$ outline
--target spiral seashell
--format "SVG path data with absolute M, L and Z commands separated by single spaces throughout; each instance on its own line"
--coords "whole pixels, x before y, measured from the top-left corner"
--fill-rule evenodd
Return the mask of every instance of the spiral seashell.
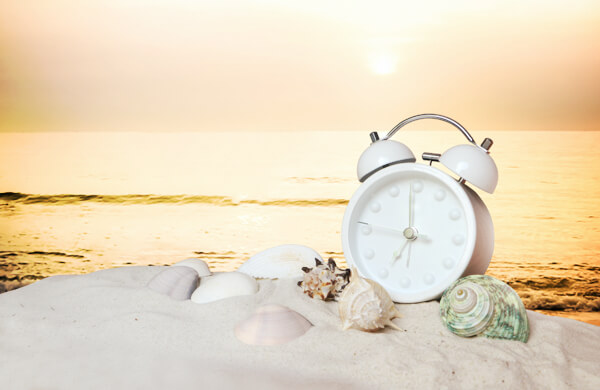
M 371 280 L 360 277 L 356 268 L 353 267 L 350 278 L 350 282 L 345 288 L 339 298 L 339 312 L 342 323 L 343 330 L 354 328 L 365 331 L 375 331 L 388 326 L 398 330 L 402 330 L 391 321 L 393 319 L 401 316 L 388 293 L 382 286 Z
M 318 258 L 315 258 L 316 266 L 312 268 L 304 267 L 302 269 L 305 273 L 302 281 L 298 282 L 298 286 L 302 287 L 304 293 L 313 298 L 318 298 L 324 300 L 336 300 L 348 283 L 350 275 L 350 269 L 343 270 L 338 268 L 333 258 L 329 259 L 327 265 L 323 264 Z
M 237 325 L 234 332 L 237 338 L 244 343 L 252 345 L 276 345 L 288 342 L 304 334 L 312 325 L 307 319 L 298 313 L 284 306 L 271 304 L 259 307 L 252 316 L 241 322 Z
M 529 335 L 529 325 L 525 308 L 518 294 L 509 286 L 503 282 L 487 275 L 472 275 L 460 279 L 453 283 L 444 293 L 440 301 L 440 313 L 443 322 L 450 331 L 460 336 L 467 337 L 482 335 L 489 338 L 512 339 L 527 342 Z
M 198 274 L 194 269 L 187 267 L 169 267 L 159 273 L 152 279 L 148 282 L 147 287 L 154 291 L 167 295 L 176 300 L 185 300 L 190 299 L 191 295 L 197 287 L 199 282 L 199 278 Z

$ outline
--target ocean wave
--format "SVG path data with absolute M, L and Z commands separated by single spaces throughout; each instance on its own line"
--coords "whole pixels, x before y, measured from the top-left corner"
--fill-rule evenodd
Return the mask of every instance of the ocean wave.
M 51 252 L 43 251 L 0 251 L 0 259 L 10 258 L 21 255 L 29 255 L 50 256 L 54 256 L 81 259 L 85 258 L 84 256 L 75 254 L 70 254 L 62 252 L 50 251 Z
M 6 206 L 14 203 L 21 204 L 40 204 L 63 205 L 81 204 L 88 202 L 115 204 L 141 204 L 145 205 L 156 204 L 206 204 L 220 206 L 256 205 L 265 206 L 288 206 L 307 207 L 320 206 L 324 207 L 346 205 L 349 201 L 346 199 L 324 198 L 310 199 L 276 199 L 268 200 L 246 199 L 238 199 L 227 196 L 193 195 L 154 195 L 150 194 L 106 195 L 67 194 L 49 195 L 25 194 L 16 192 L 5 192 L 0 194 L 0 202 L 6 202 Z
M 597 278 L 587 276 L 586 274 L 578 273 L 576 277 L 570 277 L 546 276 L 535 278 L 513 278 L 507 282 L 520 296 L 526 308 L 532 310 L 565 311 L 580 311 L 591 312 L 600 311 L 600 289 Z M 584 271 L 592 271 L 597 267 L 588 265 Z
M 559 295 L 537 291 L 529 291 L 525 292 L 518 292 L 526 308 L 530 310 L 568 311 L 576 311 L 589 312 L 600 311 L 600 298 L 590 298 L 585 296 L 575 295 L 571 296 Z

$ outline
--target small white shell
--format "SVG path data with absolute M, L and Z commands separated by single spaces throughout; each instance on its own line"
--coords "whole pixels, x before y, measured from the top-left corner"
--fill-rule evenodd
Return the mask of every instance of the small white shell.
M 149 281 L 147 285 L 151 290 L 167 295 L 176 300 L 188 300 L 197 287 L 199 282 L 199 277 L 197 273 L 194 269 L 187 267 L 169 267 L 157 274 L 153 279 Z
M 302 267 L 313 267 L 315 263 L 315 258 L 322 262 L 322 257 L 314 250 L 308 247 L 300 245 L 280 245 L 257 253 L 239 267 L 237 271 L 244 273 L 257 278 L 268 278 L 272 279 L 283 278 L 303 278 Z
M 238 324 L 235 329 L 235 334 L 238 339 L 244 343 L 254 345 L 276 345 L 285 343 L 294 339 L 304 334 L 312 325 L 307 319 L 298 313 L 284 306 L 271 304 L 259 307 L 253 315 Z
M 192 293 L 191 300 L 196 303 L 207 303 L 235 296 L 255 294 L 258 290 L 258 284 L 254 278 L 245 274 L 238 272 L 229 272 L 225 273 L 218 273 L 211 276 L 203 277 L 200 286 Z
M 350 278 L 350 282 L 345 288 L 339 298 L 339 312 L 342 323 L 343 330 L 354 328 L 365 331 L 374 331 L 389 326 L 398 330 L 402 330 L 393 323 L 392 319 L 401 316 L 388 293 L 382 286 L 371 280 L 360 277 L 356 268 L 353 268 Z
M 171 265 L 174 266 L 184 266 L 189 267 L 195 269 L 200 277 L 210 276 L 212 274 L 207 263 L 200 259 L 196 258 L 188 258 Z

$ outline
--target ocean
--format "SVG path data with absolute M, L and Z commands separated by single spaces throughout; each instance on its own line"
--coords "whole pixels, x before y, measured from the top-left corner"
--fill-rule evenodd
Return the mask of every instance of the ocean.
M 362 151 L 370 144 L 369 132 L 291 132 L 53 133 L 0 133 L 0 291 L 8 291 L 52 275 L 85 273 L 107 268 L 134 265 L 167 265 L 188 257 L 203 257 L 215 271 L 232 271 L 252 255 L 271 246 L 292 243 L 313 247 L 325 258 L 332 257 L 343 264 L 340 230 L 346 203 L 359 186 L 355 166 Z M 528 309 L 572 318 L 600 325 L 600 152 L 600 132 L 471 131 L 477 142 L 488 136 L 495 141 L 490 153 L 499 168 L 499 183 L 494 195 L 477 190 L 490 211 L 495 225 L 495 251 L 487 273 L 506 282 L 518 292 Z M 440 152 L 466 141 L 458 131 L 401 130 L 393 138 L 407 144 L 418 157 L 423 152 Z

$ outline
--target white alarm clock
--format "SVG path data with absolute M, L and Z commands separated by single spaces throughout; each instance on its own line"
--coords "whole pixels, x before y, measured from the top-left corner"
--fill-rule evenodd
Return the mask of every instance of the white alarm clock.
M 359 181 L 363 183 L 349 201 L 342 223 L 342 246 L 348 266 L 355 267 L 362 276 L 376 281 L 388 291 L 395 302 L 404 303 L 422 302 L 438 298 L 449 285 L 462 276 L 485 273 L 492 256 L 494 244 L 494 231 L 491 217 L 487 208 L 479 196 L 464 183 L 469 183 L 492 194 L 498 181 L 497 167 L 488 152 L 493 140 L 486 138 L 480 147 L 462 125 L 447 117 L 435 114 L 424 114 L 411 117 L 399 123 L 381 141 L 375 132 L 371 134 L 372 143 L 359 158 L 357 173 Z M 414 121 L 427 118 L 441 120 L 452 124 L 462 132 L 471 143 L 452 147 L 443 154 L 423 153 L 423 158 L 429 164 L 418 164 L 410 149 L 402 143 L 390 139 L 400 128 Z M 456 175 L 457 179 L 432 165 L 433 161 L 440 163 Z

